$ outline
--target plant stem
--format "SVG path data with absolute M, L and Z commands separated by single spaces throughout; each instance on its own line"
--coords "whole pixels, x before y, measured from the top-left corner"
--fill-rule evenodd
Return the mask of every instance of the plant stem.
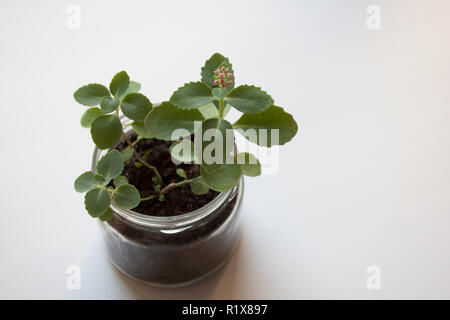
M 171 183 L 164 188 L 160 191 L 160 194 L 163 194 L 174 188 L 179 187 L 185 184 L 189 183 L 194 179 L 189 179 L 179 182 L 175 183 Z
M 222 119 L 224 115 L 223 116 L 224 110 L 224 101 L 223 99 L 219 99 L 219 118 Z
M 128 136 L 124 133 L 123 132 L 123 136 L 128 145 L 132 148 L 136 156 L 138 161 L 142 163 L 142 164 L 146 166 L 153 171 L 158 179 L 160 184 L 163 185 L 163 181 L 156 167 L 153 166 L 147 163 L 138 153 L 134 147 L 133 143 L 131 141 Z
M 155 198 L 155 195 L 153 195 L 143 198 L 142 197 L 140 201 L 142 202 L 143 201 L 147 201 L 152 199 Z

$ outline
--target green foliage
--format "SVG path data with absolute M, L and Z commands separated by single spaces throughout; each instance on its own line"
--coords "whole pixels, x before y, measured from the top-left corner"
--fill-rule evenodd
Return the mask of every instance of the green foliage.
M 201 175 L 192 180 L 190 184 L 191 190 L 194 194 L 198 195 L 202 195 L 207 193 L 209 191 L 209 187 L 206 184 Z
M 128 74 L 124 71 L 121 71 L 114 76 L 109 85 L 110 91 L 115 98 L 120 98 L 128 89 L 130 81 Z
M 212 91 L 213 95 L 218 99 L 223 99 L 227 94 L 227 93 L 226 89 L 220 88 L 213 88 Z
M 134 122 L 131 125 L 134 130 L 138 135 L 139 137 L 148 139 L 153 138 L 150 131 L 147 128 L 144 123 Z
M 110 181 L 118 176 L 122 173 L 124 166 L 124 161 L 122 156 L 120 152 L 116 150 L 112 150 L 105 154 L 102 158 L 97 164 L 96 168 L 98 173 L 105 178 L 106 184 L 110 182 Z
M 177 107 L 181 109 L 187 110 L 192 109 L 196 109 L 213 101 L 216 99 L 213 95 L 211 88 L 205 84 L 201 82 L 190 82 L 179 88 L 178 90 L 174 92 L 170 99 L 170 102 Z
M 115 178 L 114 179 L 113 181 L 116 188 L 129 183 L 128 182 L 128 181 L 126 177 L 124 176 L 119 176 Z
M 112 150 L 107 153 L 98 161 L 96 169 L 97 173 L 90 171 L 84 173 L 75 180 L 74 187 L 77 192 L 88 192 L 85 196 L 85 208 L 92 217 L 100 217 L 103 222 L 111 217 L 112 213 L 108 211 L 112 198 L 118 206 L 123 209 L 131 209 L 138 205 L 140 201 L 140 196 L 138 190 L 133 186 L 129 184 L 126 177 L 120 176 L 124 167 L 122 154 L 116 150 Z M 108 186 L 112 178 L 114 183 L 115 188 Z
M 152 104 L 144 95 L 137 93 L 142 86 L 134 81 L 130 81 L 127 73 L 123 71 L 116 74 L 110 82 L 109 91 L 105 86 L 98 84 L 89 84 L 78 89 L 74 94 L 75 101 L 87 106 L 101 106 L 88 109 L 83 115 L 80 121 L 82 126 L 91 129 L 91 137 L 99 149 L 106 149 L 112 147 L 119 141 L 123 133 L 122 125 L 119 119 L 119 108 L 129 119 L 134 120 L 132 126 L 138 134 L 138 140 L 149 135 L 143 123 L 146 117 L 152 108 Z M 105 154 L 97 164 L 96 173 L 90 171 L 84 173 L 75 180 L 74 187 L 77 192 L 87 192 L 85 199 L 85 206 L 89 214 L 94 217 L 99 217 L 104 222 L 112 216 L 112 211 L 109 206 L 113 198 L 118 206 L 125 209 L 132 209 L 140 203 L 140 195 L 136 188 L 128 183 L 124 176 L 120 176 L 124 167 L 124 162 L 130 159 L 134 153 L 133 145 L 120 151 L 112 150 Z M 113 178 L 115 188 L 107 185 Z M 104 115 L 113 112 L 117 113 L 113 115 Z
M 194 145 L 191 141 L 187 139 L 184 139 L 173 143 L 170 147 L 170 151 L 172 158 L 178 161 L 185 163 L 199 162 L 195 155 L 195 149 Z
M 187 175 L 184 169 L 180 168 L 177 168 L 176 171 L 177 175 L 179 175 L 181 177 L 185 179 L 187 179 Z
M 127 210 L 132 209 L 139 205 L 140 201 L 140 195 L 138 190 L 133 185 L 129 184 L 123 184 L 116 189 L 115 194 L 114 200 L 117 206 L 122 209 Z
M 98 218 L 102 221 L 106 221 L 110 219 L 112 217 L 113 213 L 112 209 L 110 208 L 108 208 L 105 213 L 104 213 Z
M 209 188 L 219 192 L 223 192 L 233 188 L 238 184 L 242 173 L 240 165 L 236 163 L 229 164 L 221 164 L 209 165 L 201 164 L 201 175 L 206 184 Z
M 94 107 L 87 109 L 83 114 L 81 118 L 80 123 L 84 128 L 90 128 L 93 121 L 104 114 L 98 107 Z
M 259 88 L 252 86 L 244 85 L 235 88 L 229 92 L 225 98 L 225 102 L 231 105 L 238 110 L 244 113 L 255 114 L 263 111 L 268 108 L 272 105 L 274 101 L 267 93 L 263 91 Z
M 93 217 L 99 217 L 105 213 L 109 207 L 111 202 L 110 196 L 106 190 L 102 188 L 96 188 L 89 191 L 85 196 L 85 207 L 89 214 Z
M 118 117 L 114 115 L 105 115 L 97 118 L 92 122 L 91 127 L 91 135 L 94 142 L 99 149 L 106 149 L 111 147 L 115 145 L 119 140 L 122 135 L 122 125 Z
M 100 185 L 104 185 L 106 181 L 105 177 L 101 176 L 103 175 L 98 174 L 94 174 L 94 179 L 96 183 Z
M 234 84 L 235 80 L 232 65 L 229 60 L 225 57 L 218 53 L 214 53 L 205 63 L 201 70 L 201 81 L 207 85 L 212 88 L 217 87 L 214 83 L 214 71 L 220 66 L 224 64 L 228 67 L 229 70 L 233 75 L 231 79 L 234 83 L 230 86 L 227 86 L 228 90 L 234 88 Z
M 88 106 L 101 106 L 88 109 L 83 115 L 80 121 L 83 127 L 90 128 L 93 141 L 100 149 L 106 149 L 112 147 L 120 138 L 122 134 L 122 126 L 119 119 L 119 106 L 126 117 L 127 115 L 129 119 L 135 120 L 132 124 L 136 132 L 146 138 L 150 138 L 148 132 L 145 128 L 143 123 L 145 118 L 152 108 L 151 102 L 143 95 L 137 92 L 140 90 L 141 86 L 138 82 L 130 81 L 128 75 L 125 71 L 121 71 L 114 76 L 109 85 L 110 90 L 101 84 L 89 84 L 78 89 L 74 94 L 75 100 L 81 104 Z M 113 112 L 117 113 L 115 115 L 103 116 Z
M 110 94 L 107 88 L 100 84 L 89 84 L 80 88 L 74 93 L 74 97 L 77 102 L 83 105 L 88 106 L 94 106 L 99 105 L 103 98 L 110 95 Z
M 199 110 L 204 118 L 206 119 L 213 118 L 218 118 L 219 116 L 218 108 L 215 106 L 214 102 L 213 102 L 200 107 L 196 110 Z
M 122 155 L 123 159 L 124 163 L 125 162 L 131 159 L 134 153 L 134 151 L 133 147 L 129 146 L 120 151 Z
M 133 81 L 130 81 L 129 84 L 128 88 L 124 94 L 124 96 L 128 95 L 130 93 L 135 93 L 139 92 L 141 88 L 141 84 L 137 82 Z
M 237 162 L 241 167 L 242 174 L 247 175 L 245 176 L 255 177 L 260 175 L 261 173 L 261 165 L 259 161 L 255 156 L 251 154 L 246 152 L 241 152 L 243 153 L 239 153 L 235 156 Z
M 145 119 L 148 114 L 152 109 L 152 105 L 148 98 L 142 94 L 138 93 L 130 93 L 123 98 L 121 104 L 121 109 L 124 115 L 125 115 L 129 118 L 138 122 L 143 123 Z
M 102 111 L 106 114 L 113 112 L 116 110 L 120 103 L 121 102 L 117 99 L 114 99 L 110 97 L 104 97 L 101 102 L 100 105 Z
M 81 104 L 90 107 L 82 116 L 80 122 L 83 127 L 90 128 L 92 139 L 99 149 L 108 149 L 117 144 L 123 135 L 128 146 L 121 151 L 113 150 L 106 153 L 98 163 L 95 172 L 85 172 L 75 180 L 74 187 L 77 192 L 87 192 L 85 196 L 85 207 L 89 214 L 105 222 L 114 214 L 110 207 L 111 201 L 124 210 L 129 210 L 138 206 L 140 202 L 155 199 L 166 201 L 165 193 L 177 187 L 188 184 L 193 194 L 202 195 L 211 190 L 224 192 L 238 185 L 243 174 L 252 178 L 261 174 L 261 164 L 255 156 L 246 152 L 236 153 L 234 142 L 234 130 L 238 131 L 249 140 L 262 146 L 283 145 L 294 137 L 298 130 L 297 124 L 291 115 L 275 104 L 271 96 L 259 88 L 251 85 L 242 85 L 235 87 L 234 71 L 228 58 L 216 52 L 205 63 L 201 71 L 201 81 L 187 83 L 175 91 L 169 100 L 154 108 L 148 97 L 138 92 L 142 86 L 137 82 L 131 81 L 125 70 L 115 74 L 109 85 L 109 89 L 100 84 L 89 84 L 78 89 L 74 94 L 75 100 Z M 170 147 L 171 159 L 186 163 L 200 163 L 200 176 L 190 179 L 183 168 L 179 167 L 175 170 L 181 180 L 177 182 L 164 182 L 155 167 L 148 163 L 146 159 L 151 150 L 142 154 L 135 147 L 137 140 L 154 138 L 169 141 L 175 140 Z M 135 167 L 139 169 L 143 167 L 153 170 L 155 174 L 152 179 L 153 193 L 141 199 L 139 191 L 122 174 L 125 162 L 133 158 Z M 224 118 L 232 106 L 243 114 L 233 125 Z M 134 143 L 124 134 L 123 128 L 131 126 L 137 135 L 137 139 Z M 279 134 L 279 142 L 272 139 L 271 133 L 276 129 Z M 188 138 L 195 131 L 195 146 Z M 119 118 L 122 112 L 124 121 L 123 126 Z M 200 126 L 194 127 L 195 120 L 201 122 Z M 267 134 L 259 131 L 264 128 Z M 253 130 L 253 134 L 249 134 L 249 129 Z M 202 140 L 197 145 L 197 138 Z M 181 129 L 174 135 L 176 129 Z
M 172 134 L 175 129 L 184 129 L 191 133 L 194 131 L 194 121 L 201 121 L 204 119 L 201 113 L 197 109 L 189 110 L 183 110 L 176 107 L 171 102 L 164 102 L 159 106 L 155 107 L 152 112 L 149 113 L 145 120 L 145 126 L 150 132 L 152 136 L 161 140 L 165 140 L 169 141 L 172 140 Z
M 89 171 L 87 172 L 86 172 L 81 175 L 75 180 L 74 187 L 77 192 L 83 193 L 93 189 L 96 185 L 97 184 L 94 178 L 94 173 L 90 171 Z
M 282 145 L 289 141 L 294 137 L 298 130 L 297 124 L 291 115 L 285 111 L 280 107 L 274 105 L 262 112 L 257 114 L 243 114 L 232 126 L 237 129 L 243 129 L 238 131 L 246 137 L 250 141 L 258 144 L 262 146 Z M 273 128 L 279 130 L 279 142 L 272 141 L 272 132 Z M 256 138 L 252 135 L 246 136 L 242 130 L 247 130 L 248 129 L 252 129 L 256 130 Z M 259 133 L 259 129 L 265 129 L 269 131 L 266 133 L 267 139 L 261 139 Z
M 214 118 L 205 120 L 202 124 L 201 129 L 203 135 L 202 144 L 202 149 L 203 161 L 210 164 L 211 160 L 220 163 L 224 163 L 228 157 L 233 152 L 234 146 L 234 140 L 233 127 L 227 120 L 223 119 Z M 197 132 L 197 137 L 201 134 Z

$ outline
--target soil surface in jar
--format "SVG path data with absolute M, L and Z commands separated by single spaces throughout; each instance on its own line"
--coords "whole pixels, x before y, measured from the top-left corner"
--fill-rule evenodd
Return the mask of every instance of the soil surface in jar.
M 142 201 L 133 211 L 148 215 L 157 216 L 169 216 L 180 215 L 201 208 L 217 196 L 218 192 L 211 190 L 207 193 L 203 195 L 196 195 L 191 192 L 190 188 L 190 184 L 186 184 L 170 190 L 164 194 L 166 200 L 160 201 L 158 196 L 150 200 Z M 200 167 L 196 164 L 183 164 L 175 165 L 172 160 L 169 149 L 172 142 L 155 139 L 140 139 L 134 146 L 139 155 L 149 164 L 156 167 L 164 182 L 165 186 L 173 182 L 179 182 L 183 180 L 176 172 L 177 167 L 185 170 L 188 179 L 196 177 L 200 175 Z M 125 162 L 122 175 L 126 177 L 130 183 L 140 191 L 141 199 L 158 193 L 155 190 L 155 184 L 151 179 L 156 176 L 153 171 L 144 165 L 136 165 L 137 159 L 135 154 L 131 159 Z M 122 139 L 115 148 L 120 151 L 126 148 L 129 145 Z M 128 134 L 133 143 L 136 139 L 136 134 Z

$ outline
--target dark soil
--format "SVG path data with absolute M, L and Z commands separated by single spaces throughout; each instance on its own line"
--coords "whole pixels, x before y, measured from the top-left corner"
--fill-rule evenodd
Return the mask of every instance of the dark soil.
M 209 216 L 186 230 L 179 231 L 175 233 L 167 233 L 140 227 L 129 222 L 117 215 L 113 215 L 108 221 L 103 233 L 109 257 L 119 269 L 136 279 L 162 285 L 174 285 L 188 282 L 199 278 L 213 271 L 229 257 L 238 240 L 239 230 L 239 220 L 236 216 L 230 217 L 231 213 L 237 204 L 236 197 L 226 203 Z
M 189 183 L 182 186 L 172 189 L 165 193 L 165 200 L 161 201 L 156 197 L 150 200 L 141 202 L 133 211 L 148 215 L 157 216 L 172 216 L 187 213 L 202 207 L 215 198 L 218 194 L 218 192 L 211 190 L 205 195 L 196 195 L 191 192 Z M 196 177 L 200 174 L 200 169 L 199 165 L 193 164 L 185 164 L 175 165 L 172 161 L 169 149 L 171 142 L 154 139 L 142 139 L 136 143 L 135 148 L 142 158 L 149 150 L 151 150 L 145 159 L 149 164 L 157 168 L 166 186 L 173 182 L 178 182 L 184 180 L 176 172 L 177 167 L 184 169 L 189 179 Z M 126 162 L 122 175 L 126 177 L 130 183 L 136 187 L 140 192 L 142 198 L 155 194 L 154 185 L 152 178 L 156 176 L 153 171 L 145 166 L 136 167 L 135 163 L 137 160 L 135 154 L 131 159 Z M 129 146 L 125 141 L 121 140 L 115 148 L 120 151 Z M 137 135 L 130 135 L 131 141 L 135 141 Z

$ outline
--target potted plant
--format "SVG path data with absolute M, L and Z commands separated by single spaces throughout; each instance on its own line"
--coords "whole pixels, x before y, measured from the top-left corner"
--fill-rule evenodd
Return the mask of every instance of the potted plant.
M 235 86 L 235 75 L 231 64 L 226 57 L 216 53 L 201 68 L 201 81 L 186 83 L 175 91 L 168 101 L 153 105 L 140 91 L 140 84 L 131 80 L 125 71 L 117 73 L 111 81 L 108 88 L 100 84 L 89 84 L 78 89 L 74 94 L 75 100 L 88 108 L 81 117 L 81 125 L 90 130 L 95 146 L 91 171 L 85 172 L 75 180 L 75 191 L 85 193 L 85 208 L 91 216 L 99 219 L 110 260 L 119 269 L 133 278 L 157 285 L 179 285 L 197 280 L 219 268 L 231 254 L 237 242 L 239 233 L 239 209 L 242 199 L 244 175 L 252 177 L 261 175 L 261 165 L 253 154 L 237 151 L 234 142 L 235 132 L 242 134 L 250 141 L 266 147 L 285 144 L 295 136 L 298 127 L 292 116 L 276 105 L 269 95 L 258 87 L 246 85 Z M 230 108 L 235 108 L 243 114 L 234 124 L 224 119 Z

